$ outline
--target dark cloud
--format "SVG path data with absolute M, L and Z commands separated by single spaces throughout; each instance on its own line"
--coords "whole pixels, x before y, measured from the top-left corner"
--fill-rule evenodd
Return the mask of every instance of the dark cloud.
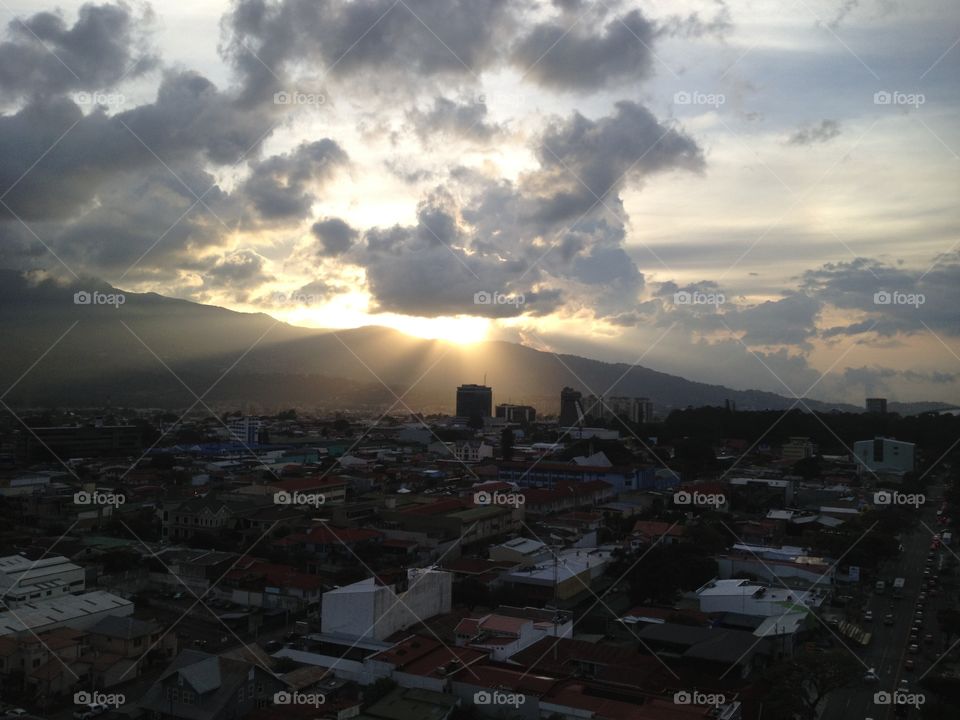
M 956 310 L 960 305 L 960 255 L 956 251 L 939 256 L 928 268 L 889 265 L 879 261 L 861 258 L 841 263 L 831 263 L 805 273 L 801 280 L 805 292 L 822 302 L 861 314 L 853 323 L 827 328 L 822 332 L 825 337 L 859 334 L 870 331 L 887 338 L 900 334 L 908 335 L 932 331 L 952 336 L 960 336 L 960 315 Z
M 99 109 L 84 115 L 76 104 L 67 98 L 37 99 L 13 114 L 0 116 L 0 187 L 9 189 L 3 200 L 15 214 L 26 220 L 70 217 L 94 199 L 106 181 L 126 171 L 144 170 L 201 160 L 228 165 L 256 152 L 259 143 L 271 128 L 270 118 L 263 114 L 237 112 L 231 97 L 219 92 L 207 79 L 194 73 L 169 73 L 163 79 L 155 102 L 109 116 Z M 199 195 L 210 185 L 189 186 L 190 191 Z M 0 219 L 11 217 L 5 207 L 0 207 Z
M 206 269 L 203 275 L 204 290 L 228 291 L 237 302 L 246 302 L 250 297 L 252 291 L 263 283 L 273 281 L 274 277 L 266 272 L 266 262 L 262 256 L 250 249 L 239 249 L 217 259 L 215 263 Z
M 562 90 L 592 91 L 624 79 L 637 80 L 649 75 L 652 63 L 652 49 L 657 33 L 656 24 L 646 19 L 639 10 L 633 10 L 608 21 L 600 30 L 586 23 L 578 23 L 571 28 L 570 22 L 559 19 L 537 24 L 519 38 L 512 51 L 512 61 L 522 72 L 543 85 Z
M 539 142 L 537 152 L 542 168 L 526 178 L 527 188 L 541 194 L 535 211 L 542 221 L 559 222 L 573 218 L 604 202 L 619 210 L 618 192 L 630 181 L 639 181 L 656 172 L 673 169 L 699 171 L 705 166 L 702 152 L 695 141 L 678 129 L 663 125 L 644 107 L 629 101 L 620 101 L 612 115 L 594 121 L 576 112 L 570 119 L 552 124 Z
M 150 16 L 149 11 L 140 17 L 134 17 L 128 5 L 120 3 L 102 5 L 86 4 L 81 7 L 73 27 L 68 27 L 62 16 L 48 12 L 37 13 L 29 18 L 12 20 L 8 26 L 8 40 L 0 44 L 0 90 L 10 99 L 21 96 L 47 96 L 74 90 L 94 90 L 109 87 L 123 78 L 137 77 L 155 66 L 158 60 L 147 50 L 142 30 Z
M 243 185 L 243 191 L 261 217 L 266 220 L 292 220 L 307 217 L 316 198 L 313 187 L 332 178 L 336 170 L 348 163 L 348 156 L 334 140 L 326 139 L 302 144 L 288 154 L 277 155 L 251 164 L 251 174 Z
M 413 124 L 417 135 L 424 141 L 435 139 L 443 139 L 450 136 L 483 141 L 489 140 L 501 130 L 497 125 L 486 121 L 487 107 L 485 103 L 472 101 L 456 102 L 444 97 L 437 97 L 429 110 L 425 111 L 415 110 L 408 113 L 408 118 Z
M 839 124 L 836 120 L 824 119 L 818 125 L 811 127 L 801 128 L 791 135 L 787 142 L 789 145 L 802 146 L 828 142 L 841 134 L 841 129 Z
M 310 229 L 320 242 L 319 255 L 324 256 L 338 256 L 348 251 L 360 235 L 355 229 L 339 218 L 327 218 L 315 223 Z
M 433 77 L 472 78 L 496 60 L 496 49 L 510 29 L 510 4 L 505 0 L 407 0 L 400 4 L 389 0 L 357 0 L 348 3 L 329 0 L 240 0 L 223 22 L 230 38 L 224 51 L 244 78 L 247 102 L 268 101 L 276 91 L 283 90 L 300 63 L 307 63 L 334 77 L 388 77 L 404 86 Z

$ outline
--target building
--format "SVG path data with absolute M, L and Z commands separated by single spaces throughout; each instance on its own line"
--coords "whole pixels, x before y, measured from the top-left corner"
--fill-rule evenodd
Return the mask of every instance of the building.
M 114 655 L 119 658 L 137 660 L 145 655 L 149 649 L 154 658 L 158 655 L 169 661 L 176 654 L 177 642 L 176 632 L 165 633 L 155 620 L 142 620 L 129 616 L 106 616 L 87 629 L 89 646 L 95 650 L 97 655 Z
M 858 441 L 854 443 L 854 458 L 857 463 L 859 471 L 904 473 L 913 471 L 915 460 L 915 444 L 896 440 L 891 438 L 878 437 L 871 440 Z
M 653 422 L 653 404 L 647 397 L 610 397 L 606 402 L 611 414 L 634 423 L 648 423 Z
M 700 611 L 704 613 L 735 613 L 768 617 L 781 615 L 788 611 L 802 613 L 819 608 L 823 604 L 826 594 L 826 590 L 799 590 L 782 587 L 769 587 L 744 579 L 714 579 L 703 586 L 696 591 Z
M 484 385 L 470 384 L 458 386 L 456 396 L 456 416 L 464 418 L 487 418 L 492 417 L 492 388 Z
M 496 406 L 496 417 L 504 419 L 509 423 L 527 424 L 532 423 L 536 420 L 536 411 L 534 407 L 527 405 L 500 404 Z
M 439 570 L 414 568 L 407 571 L 406 588 L 399 591 L 392 585 L 383 585 L 374 577 L 323 593 L 321 623 L 322 632 L 362 639 L 381 640 L 437 615 L 450 612 L 452 603 L 452 574 Z
M 887 398 L 866 398 L 865 403 L 866 412 L 876 414 L 887 414 Z
M 805 458 L 814 457 L 817 453 L 817 446 L 807 437 L 795 436 L 797 437 L 790 437 L 788 441 L 781 446 L 781 456 L 785 461 L 796 462 Z
M 228 421 L 228 429 L 232 440 L 239 443 L 250 446 L 259 444 L 260 440 L 260 434 L 263 428 L 263 423 L 258 417 L 246 417 L 233 418 Z
M 42 427 L 31 428 L 29 432 L 22 433 L 19 440 L 18 453 L 27 462 L 60 458 L 65 459 L 95 457 L 117 457 L 138 456 L 142 450 L 140 431 L 136 426 L 103 424 L 101 418 L 92 424 L 72 426 Z
M 24 603 L 15 610 L 0 611 L 0 636 L 14 635 L 26 632 L 36 634 L 64 626 L 77 629 L 86 629 L 108 616 L 128 616 L 133 614 L 134 605 L 131 601 L 104 591 L 94 591 L 78 595 L 69 595 L 49 600 Z
M 22 555 L 0 556 L 0 597 L 8 607 L 16 607 L 27 602 L 45 600 L 83 591 L 85 587 L 85 573 L 82 567 L 70 562 L 66 557 L 58 556 L 44 557 L 34 561 Z
M 548 461 L 538 462 L 516 461 L 503 461 L 498 464 L 498 480 L 526 487 L 541 487 L 554 488 L 563 483 L 575 484 L 598 480 L 609 483 L 617 493 L 649 489 L 665 489 L 670 486 L 678 484 L 678 480 L 659 482 L 652 467 L 582 465 L 575 463 Z
M 155 720 L 225 720 L 245 717 L 255 710 L 273 704 L 274 694 L 286 689 L 286 685 L 276 676 L 268 672 L 258 664 L 186 649 L 171 664 L 141 698 L 138 707 Z
M 567 427 L 574 426 L 582 423 L 585 415 L 582 399 L 582 395 L 580 392 L 568 387 L 564 387 L 561 392 L 559 422 L 560 426 Z

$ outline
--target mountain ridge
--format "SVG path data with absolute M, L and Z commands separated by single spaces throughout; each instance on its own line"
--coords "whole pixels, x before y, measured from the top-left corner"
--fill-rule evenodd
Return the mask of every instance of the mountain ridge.
M 17 405 L 127 405 L 177 407 L 192 404 L 199 394 L 207 404 L 281 407 L 299 403 L 327 407 L 369 407 L 394 405 L 398 411 L 452 411 L 456 385 L 489 377 L 496 401 L 532 404 L 542 413 L 557 412 L 561 387 L 572 386 L 586 394 L 648 396 L 660 411 L 689 406 L 735 404 L 740 409 L 783 410 L 804 405 L 793 399 L 763 390 L 739 390 L 688 379 L 641 366 L 601 361 L 570 354 L 556 354 L 499 339 L 465 346 L 411 337 L 391 328 L 373 325 L 344 330 L 305 328 L 280 321 L 265 313 L 247 313 L 153 293 L 128 293 L 93 278 L 64 285 L 47 279 L 35 283 L 16 271 L 0 270 L 0 334 L 18 341 L 0 357 L 0 380 L 5 388 L 13 386 L 7 402 Z M 78 289 L 126 296 L 121 306 L 74 304 L 73 295 Z M 857 405 L 806 399 L 802 402 L 812 410 L 863 411 Z M 903 403 L 890 406 L 946 409 L 945 403 Z

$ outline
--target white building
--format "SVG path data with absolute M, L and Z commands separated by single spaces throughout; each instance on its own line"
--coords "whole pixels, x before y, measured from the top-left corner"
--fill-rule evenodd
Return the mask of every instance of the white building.
M 372 577 L 356 583 L 323 593 L 321 629 L 325 633 L 380 640 L 436 615 L 450 612 L 452 603 L 452 574 L 437 570 L 415 568 L 407 571 L 407 590 L 397 593 L 394 587 L 380 584 Z
M 132 615 L 134 611 L 134 602 L 104 591 L 94 591 L 88 593 L 42 601 L 24 603 L 15 610 L 0 612 L 0 636 L 13 635 L 25 632 L 29 632 L 34 635 L 63 626 L 79 629 L 86 629 L 108 616 L 117 616 L 124 617 Z
M 40 601 L 84 591 L 85 587 L 85 573 L 82 567 L 70 562 L 66 557 L 60 556 L 45 557 L 35 561 L 21 555 L 0 556 L 0 596 L 8 607 L 16 607 L 23 603 L 34 601 Z
M 915 447 L 913 443 L 898 441 L 891 438 L 878 437 L 872 440 L 858 441 L 854 443 L 854 459 L 860 471 L 906 473 L 914 470 L 914 451 Z
M 612 413 L 620 417 L 625 418 L 634 423 L 649 423 L 653 421 L 653 404 L 647 397 L 610 397 L 607 401 L 607 405 Z
M 248 417 L 231 418 L 228 423 L 228 427 L 231 438 L 235 441 L 247 445 L 255 445 L 259 443 L 259 433 L 263 426 L 262 421 L 256 417 Z
M 818 608 L 824 600 L 824 592 L 789 589 L 782 587 L 768 587 L 743 579 L 716 579 L 709 582 L 696 591 L 700 606 L 700 611 L 706 613 L 722 613 L 726 612 L 767 617 L 784 614 L 789 611 L 805 612 L 807 608 Z

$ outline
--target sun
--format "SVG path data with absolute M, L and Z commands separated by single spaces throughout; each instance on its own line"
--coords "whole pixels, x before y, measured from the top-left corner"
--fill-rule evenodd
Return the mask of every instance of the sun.
M 433 339 L 463 345 L 485 341 L 489 334 L 491 323 L 490 319 L 471 316 L 439 317 L 431 318 L 397 315 L 377 316 L 376 323 L 389 326 L 409 335 L 425 339 Z

